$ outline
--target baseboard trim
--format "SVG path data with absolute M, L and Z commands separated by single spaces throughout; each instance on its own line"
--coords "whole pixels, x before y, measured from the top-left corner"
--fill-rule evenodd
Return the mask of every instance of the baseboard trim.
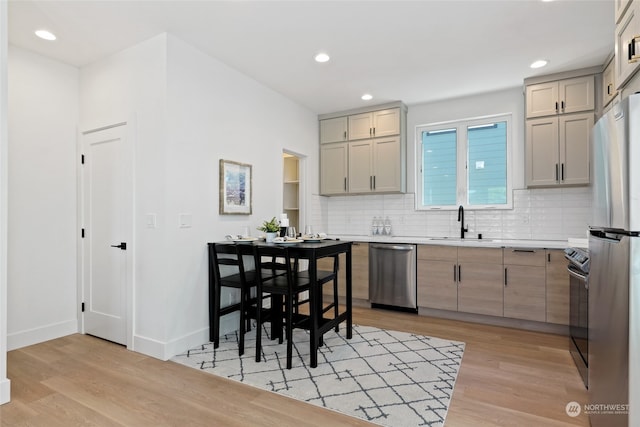
M 470 313 L 466 313 L 419 307 L 419 315 L 469 322 L 504 327 L 519 329 L 537 332 L 550 333 L 561 335 L 569 336 L 569 326 L 542 322 L 483 315 Z
M 10 380 L 5 378 L 5 379 L 0 380 L 0 405 L 3 404 L 10 402 Z
M 79 325 L 77 319 L 73 319 L 28 330 L 7 334 L 7 350 L 9 351 L 32 345 L 69 335 L 79 332 Z
M 189 333 L 183 336 L 167 342 L 163 342 L 158 340 L 138 335 L 134 336 L 134 340 L 133 351 L 141 353 L 151 357 L 165 361 L 190 349 L 205 343 L 209 342 L 209 327 L 204 327 L 199 330 Z M 221 335 L 233 332 L 238 329 L 239 316 L 235 313 L 222 317 L 220 327 Z

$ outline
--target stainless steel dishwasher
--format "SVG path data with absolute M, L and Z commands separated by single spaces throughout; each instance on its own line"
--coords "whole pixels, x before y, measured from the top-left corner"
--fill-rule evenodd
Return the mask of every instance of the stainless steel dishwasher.
M 410 244 L 370 243 L 369 248 L 369 294 L 372 307 L 397 309 L 402 311 L 417 312 L 416 258 L 416 245 Z

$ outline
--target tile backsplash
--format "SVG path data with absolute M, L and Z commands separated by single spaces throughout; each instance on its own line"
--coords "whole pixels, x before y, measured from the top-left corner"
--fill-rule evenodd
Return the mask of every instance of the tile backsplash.
M 468 227 L 467 237 L 476 237 L 480 233 L 484 238 L 505 239 L 564 240 L 570 237 L 575 238 L 586 238 L 591 214 L 591 187 L 568 187 L 548 189 L 529 189 L 513 190 L 513 209 L 505 210 L 465 210 L 465 222 Z M 331 235 L 370 235 L 373 217 L 384 218 L 388 216 L 391 221 L 393 236 L 428 237 L 458 237 L 461 224 L 457 220 L 457 210 L 445 211 L 415 211 L 415 193 L 404 194 L 331 197 L 314 196 L 311 201 L 310 220 Z

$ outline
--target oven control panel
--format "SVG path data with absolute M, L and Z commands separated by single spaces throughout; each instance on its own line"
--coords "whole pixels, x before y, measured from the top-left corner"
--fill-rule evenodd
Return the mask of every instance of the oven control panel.
M 576 248 L 567 248 L 564 250 L 565 254 L 565 258 L 572 264 L 578 268 L 585 273 L 589 273 L 589 256 L 588 252 L 582 249 Z

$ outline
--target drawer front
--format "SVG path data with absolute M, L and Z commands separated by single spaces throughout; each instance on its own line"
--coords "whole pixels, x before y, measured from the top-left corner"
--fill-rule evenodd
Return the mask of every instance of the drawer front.
M 503 264 L 503 252 L 502 248 L 482 248 L 460 247 L 458 249 L 458 261 L 460 264 L 467 263 L 496 264 Z
M 455 246 L 429 245 L 418 245 L 417 250 L 417 260 L 444 261 L 450 261 L 456 264 L 458 253 L 458 248 Z
M 511 265 L 534 266 L 545 266 L 545 249 L 534 249 L 512 248 L 504 248 L 504 265 Z

